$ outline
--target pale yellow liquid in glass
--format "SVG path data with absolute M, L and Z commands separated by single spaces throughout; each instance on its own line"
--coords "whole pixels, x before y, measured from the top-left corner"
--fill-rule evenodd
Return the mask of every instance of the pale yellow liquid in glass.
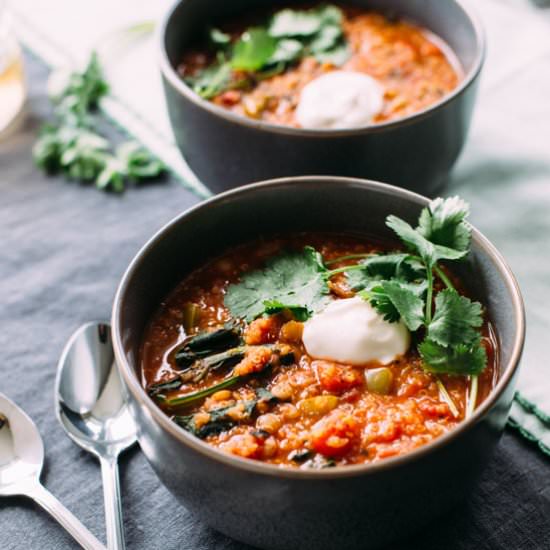
M 5 9 L 1 0 L 0 1 L 0 136 L 10 128 L 23 106 L 26 94 L 22 61 L 20 49 L 11 33 L 7 27 L 7 23 L 3 16 L 5 16 Z

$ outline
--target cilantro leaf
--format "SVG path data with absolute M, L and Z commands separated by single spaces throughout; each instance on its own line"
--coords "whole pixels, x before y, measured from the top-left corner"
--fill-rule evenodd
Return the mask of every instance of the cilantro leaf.
M 461 199 L 456 197 L 445 199 L 437 198 L 421 211 L 419 225 L 416 229 L 396 216 L 391 215 L 387 217 L 386 223 L 401 239 L 409 248 L 418 253 L 429 267 L 433 267 L 438 260 L 457 260 L 463 258 L 467 253 L 470 245 L 471 231 L 465 220 L 469 212 L 468 205 Z
M 124 173 L 131 179 L 135 181 L 140 181 L 158 177 L 163 174 L 166 169 L 163 163 L 154 157 L 136 141 L 128 141 L 118 146 L 116 150 L 116 157 L 122 164 Z
M 422 235 L 419 231 L 403 220 L 393 215 L 389 215 L 386 220 L 386 225 L 392 229 L 400 238 L 408 248 L 417 253 L 431 269 L 441 259 L 456 260 L 463 258 L 468 253 L 468 249 L 462 250 L 458 250 L 441 245 L 435 244 Z
M 224 48 L 230 44 L 231 40 L 231 36 L 218 29 L 213 27 L 209 29 L 209 33 L 208 34 L 210 41 L 213 45 L 220 46 Z
M 325 52 L 335 46 L 340 40 L 342 36 L 342 30 L 340 26 L 331 24 L 323 27 L 321 29 L 309 45 L 310 51 L 314 54 Z
M 336 6 L 329 5 L 318 9 L 302 10 L 284 9 L 274 14 L 268 26 L 258 26 L 249 28 L 243 32 L 238 40 L 232 44 L 232 36 L 214 28 L 209 29 L 209 42 L 217 51 L 217 60 L 194 75 L 185 77 L 185 81 L 197 94 L 206 99 L 211 99 L 226 90 L 240 88 L 246 85 L 254 85 L 257 81 L 283 72 L 287 66 L 309 55 L 315 56 L 319 61 L 340 65 L 349 57 L 350 51 L 343 34 L 342 23 L 342 11 Z M 241 75 L 242 71 L 253 74 Z
M 278 42 L 274 52 L 268 61 L 268 65 L 282 63 L 290 63 L 298 59 L 302 55 L 304 48 L 300 41 L 292 39 L 283 39 Z
M 323 308 L 328 302 L 329 287 L 326 281 L 326 270 L 320 254 L 311 247 L 305 247 L 302 252 L 285 253 L 268 260 L 265 269 L 244 274 L 240 282 L 229 286 L 226 293 L 224 303 L 234 317 L 243 318 L 250 321 L 265 313 L 289 309 L 297 313 L 300 319 L 304 319 Z
M 55 104 L 57 113 L 61 116 L 69 116 L 77 120 L 83 117 L 90 111 L 96 109 L 100 100 L 109 92 L 109 87 L 104 77 L 97 53 L 93 51 L 86 66 L 82 72 L 75 71 L 71 72 L 61 69 L 52 74 L 48 85 L 50 97 Z
M 328 24 L 339 25 L 341 26 L 343 18 L 343 13 L 341 9 L 335 5 L 326 5 L 318 9 L 318 12 L 324 24 Z
M 302 11 L 289 9 L 284 9 L 275 13 L 269 26 L 268 32 L 272 36 L 277 38 L 286 37 L 293 37 L 297 36 L 302 37 L 312 36 L 319 31 L 323 22 L 323 18 L 317 10 Z
M 464 222 L 469 213 L 469 206 L 461 199 L 457 196 L 446 199 L 438 198 L 431 202 L 429 206 L 423 209 L 420 216 L 418 231 L 427 239 L 435 244 L 444 246 L 458 250 L 467 250 L 469 246 L 471 237 L 471 228 Z
M 483 324 L 481 303 L 472 301 L 468 298 L 460 295 L 455 290 L 445 289 L 438 293 L 435 299 L 435 312 L 433 318 L 428 327 L 427 335 L 429 339 L 443 346 L 455 346 L 461 344 L 468 344 L 478 337 L 477 329 Z
M 425 278 L 425 268 L 418 260 L 406 253 L 378 254 L 370 256 L 359 262 L 363 269 L 353 269 L 346 272 L 346 276 L 349 284 L 352 290 L 357 291 L 367 287 L 374 280 L 381 280 L 396 279 L 411 282 L 420 278 Z
M 228 62 L 222 61 L 214 64 L 201 71 L 198 75 L 186 78 L 186 83 L 190 85 L 196 93 L 205 99 L 211 99 L 226 89 L 231 81 L 232 73 L 231 66 Z
M 241 37 L 234 46 L 233 53 L 231 60 L 231 65 L 234 69 L 250 71 L 255 71 L 260 69 L 267 64 L 275 52 L 277 45 L 277 41 L 264 29 L 260 27 L 253 27 L 244 32 Z
M 44 125 L 40 132 L 40 136 L 34 145 L 32 151 L 33 158 L 36 165 L 48 174 L 57 173 L 60 169 L 60 160 L 63 148 L 63 144 L 61 140 L 56 127 L 49 125 Z
M 433 373 L 440 374 L 463 375 L 477 375 L 481 373 L 487 364 L 487 356 L 485 348 L 480 342 L 479 337 L 475 341 L 469 344 L 459 344 L 453 347 L 445 347 L 429 339 L 424 340 L 418 347 L 425 369 Z
M 280 301 L 276 300 L 266 300 L 263 302 L 265 309 L 265 313 L 269 315 L 277 314 L 286 310 L 290 311 L 293 315 L 296 320 L 304 322 L 309 318 L 310 314 L 307 307 L 302 306 L 294 304 L 285 304 Z
M 75 132 L 74 138 L 65 145 L 60 158 L 60 166 L 72 180 L 91 181 L 95 180 L 104 166 L 109 146 L 109 142 L 100 136 L 92 132 L 85 130 Z
M 315 57 L 319 62 L 324 63 L 329 63 L 335 66 L 341 66 L 349 59 L 351 55 L 351 51 L 348 44 L 343 43 L 330 50 L 315 53 Z
M 98 57 L 94 51 L 91 56 L 83 72 L 60 71 L 51 75 L 48 92 L 55 107 L 55 122 L 44 126 L 33 148 L 33 157 L 35 164 L 49 174 L 62 172 L 70 179 L 85 182 L 95 182 L 96 187 L 122 192 L 128 180 L 138 181 L 158 176 L 165 170 L 164 165 L 134 142 L 123 143 L 114 154 L 111 143 L 96 131 L 93 113 L 102 97 L 108 92 L 109 87 L 103 78 L 103 74 Z
M 368 290 L 361 292 L 360 296 L 367 299 L 384 317 L 387 322 L 397 322 L 401 317 L 410 331 L 417 331 L 424 323 L 424 300 L 411 287 L 412 285 L 400 282 L 396 280 L 389 281 L 381 281 Z

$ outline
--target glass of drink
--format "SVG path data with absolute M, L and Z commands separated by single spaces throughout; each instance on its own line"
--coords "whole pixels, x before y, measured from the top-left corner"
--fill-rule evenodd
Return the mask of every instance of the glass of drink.
M 9 14 L 5 0 L 0 0 L 0 139 L 6 136 L 15 126 L 22 112 L 26 95 L 21 51 L 10 25 Z

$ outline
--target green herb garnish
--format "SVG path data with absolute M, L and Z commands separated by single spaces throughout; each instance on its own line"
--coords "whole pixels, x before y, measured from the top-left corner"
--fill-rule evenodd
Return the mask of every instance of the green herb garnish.
M 164 165 L 152 156 L 134 141 L 123 143 L 113 151 L 111 143 L 98 133 L 93 115 L 101 99 L 108 93 L 109 87 L 105 80 L 96 54 L 93 53 L 87 66 L 83 72 L 74 72 L 69 75 L 64 85 L 52 95 L 55 119 L 54 123 L 44 125 L 33 149 L 33 157 L 37 166 L 50 174 L 62 172 L 70 179 L 85 182 L 94 182 L 98 188 L 122 192 L 128 182 L 139 182 L 160 176 L 165 170 Z
M 237 89 L 251 85 L 255 82 L 283 71 L 290 65 L 307 56 L 315 56 L 320 62 L 341 65 L 349 58 L 351 53 L 343 35 L 341 10 L 332 4 L 317 9 L 305 10 L 284 9 L 275 13 L 267 25 L 247 28 L 233 44 L 229 35 L 217 29 L 209 29 L 209 43 L 214 48 L 216 61 L 212 65 L 185 79 L 197 94 L 206 99 L 210 99 L 229 89 Z
M 420 295 L 425 287 L 421 285 L 414 285 L 402 282 L 398 280 L 377 281 L 369 290 L 362 291 L 359 295 L 368 301 L 383 315 L 384 319 L 390 322 L 397 322 L 401 317 L 409 329 L 414 332 L 422 326 L 424 319 L 424 302 Z
M 254 72 L 266 66 L 277 48 L 277 41 L 264 29 L 260 27 L 255 27 L 247 30 L 235 44 L 233 48 L 233 53 L 231 59 L 231 65 L 234 69 Z
M 298 320 L 305 320 L 314 312 L 321 310 L 328 302 L 329 289 L 326 276 L 327 270 L 319 253 L 311 247 L 305 247 L 302 253 L 285 253 L 269 260 L 264 270 L 251 272 L 244 275 L 238 284 L 230 285 L 225 296 L 225 304 L 235 318 L 243 318 L 250 321 L 264 314 L 271 314 L 286 310 L 290 310 Z
M 406 253 L 397 252 L 396 253 L 369 255 L 360 261 L 361 269 L 348 270 L 349 265 L 342 269 L 346 274 L 349 283 L 353 291 L 365 289 L 375 281 L 394 279 L 404 282 L 412 282 L 422 280 L 425 274 L 425 270 L 423 264 L 413 256 Z
M 457 197 L 447 199 L 438 198 L 422 211 L 416 229 L 395 216 L 388 216 L 386 223 L 401 239 L 417 260 L 423 263 L 425 269 L 426 293 L 423 320 L 419 313 L 419 304 L 409 296 L 409 304 L 403 299 L 398 300 L 390 293 L 384 293 L 385 303 L 375 295 L 366 296 L 376 308 L 379 302 L 387 309 L 390 302 L 411 331 L 423 327 L 426 335 L 418 348 L 425 369 L 436 374 L 470 375 L 472 380 L 466 412 L 472 415 L 477 397 L 477 377 L 487 365 L 487 358 L 479 330 L 483 322 L 481 304 L 457 293 L 451 281 L 437 264 L 441 260 L 460 260 L 468 254 L 472 232 L 466 221 L 469 211 L 467 204 Z M 456 417 L 459 412 L 441 381 L 437 379 L 442 398 L 447 401 Z M 439 276 L 447 288 L 437 294 L 433 312 L 434 272 Z
M 481 305 L 458 293 L 438 262 L 442 260 L 461 260 L 468 254 L 472 230 L 466 221 L 468 206 L 458 197 L 435 200 L 422 210 L 417 228 L 394 216 L 388 216 L 386 223 L 400 238 L 409 251 L 386 254 L 355 255 L 335 259 L 328 263 L 360 258 L 359 263 L 329 270 L 318 252 L 308 246 L 300 253 L 284 253 L 268 261 L 265 269 L 246 273 L 238 284 L 229 285 L 224 303 L 233 316 L 250 321 L 260 316 L 288 310 L 299 320 L 305 320 L 325 307 L 330 299 L 328 280 L 338 274 L 345 273 L 351 288 L 374 307 L 390 322 L 403 321 L 411 332 L 417 333 L 418 349 L 425 369 L 435 374 L 475 376 L 482 372 L 488 362 L 480 331 L 483 321 Z M 457 416 L 457 409 L 441 382 L 437 379 L 442 395 Z M 437 276 L 447 288 L 436 293 L 434 283 Z M 472 388 L 478 384 L 473 377 Z M 474 410 L 468 405 L 467 411 Z
M 434 372 L 461 375 L 477 375 L 485 368 L 487 361 L 485 349 L 481 344 L 479 329 L 483 322 L 481 304 L 457 293 L 449 279 L 445 277 L 444 282 L 448 288 L 437 294 L 433 313 L 434 272 L 443 273 L 437 265 L 438 260 L 456 260 L 464 258 L 469 250 L 471 231 L 465 220 L 468 214 L 468 206 L 458 197 L 444 199 L 436 199 L 420 212 L 419 225 L 415 228 L 394 216 L 388 216 L 387 225 L 395 231 L 412 253 L 416 253 L 425 266 L 427 286 L 423 325 L 426 331 L 425 339 L 419 346 L 419 351 L 423 359 L 425 368 Z

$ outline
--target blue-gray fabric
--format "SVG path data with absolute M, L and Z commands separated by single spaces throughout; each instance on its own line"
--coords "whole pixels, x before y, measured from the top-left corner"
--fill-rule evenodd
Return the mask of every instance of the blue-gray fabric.
M 67 338 L 77 326 L 88 320 L 108 318 L 116 285 L 128 262 L 148 236 L 175 215 L 199 200 L 173 181 L 131 190 L 119 198 L 57 178 L 46 179 L 31 165 L 30 151 L 38 123 L 47 113 L 47 102 L 43 94 L 46 70 L 37 60 L 26 58 L 31 94 L 26 125 L 9 143 L 0 144 L 0 389 L 29 413 L 43 435 L 46 451 L 46 464 L 42 482 L 101 539 L 105 541 L 101 481 L 98 462 L 69 441 L 54 417 L 53 390 L 56 363 Z M 451 516 L 435 522 L 419 536 L 395 546 L 394 550 L 421 548 L 425 550 L 503 549 L 540 550 L 550 548 L 550 464 L 547 458 L 513 432 L 507 432 L 472 497 Z M 209 529 L 201 518 L 194 518 L 172 498 L 157 479 L 137 447 L 121 459 L 121 481 L 127 543 L 130 550 L 213 549 L 242 550 L 247 548 Z M 77 548 L 70 537 L 39 508 L 23 498 L 0 499 L 0 546 L 1 550 L 57 549 Z

